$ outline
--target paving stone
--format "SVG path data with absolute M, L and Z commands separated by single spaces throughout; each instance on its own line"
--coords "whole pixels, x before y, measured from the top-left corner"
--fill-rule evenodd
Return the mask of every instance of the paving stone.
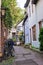
M 22 55 L 31 55 L 31 53 L 25 53 Z
M 20 46 L 16 46 L 14 47 L 15 51 L 15 59 L 16 65 L 43 65 L 43 56 L 36 52 L 34 52 L 28 49 L 26 49 Z M 13 65 L 15 65 L 14 63 Z
M 17 61 L 16 64 L 17 65 L 38 65 L 36 62 L 31 59 L 28 60 L 21 61 Z
M 18 62 L 26 60 L 26 58 L 17 58 L 19 59 L 15 59 L 15 61 L 20 61 Z
M 31 55 L 25 55 L 23 56 L 27 59 L 35 59 L 35 56 Z

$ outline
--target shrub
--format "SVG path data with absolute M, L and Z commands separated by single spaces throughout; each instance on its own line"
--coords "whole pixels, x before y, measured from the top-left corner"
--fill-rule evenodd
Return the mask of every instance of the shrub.
M 20 32 L 19 38 L 20 42 L 24 42 L 24 39 L 23 32 Z
M 15 38 L 14 36 L 13 41 L 16 42 L 16 37 Z
M 29 44 L 25 44 L 24 47 L 27 48 L 31 48 L 31 43 L 27 43 Z
M 40 51 L 43 51 L 43 28 L 40 29 L 39 37 L 40 47 Z

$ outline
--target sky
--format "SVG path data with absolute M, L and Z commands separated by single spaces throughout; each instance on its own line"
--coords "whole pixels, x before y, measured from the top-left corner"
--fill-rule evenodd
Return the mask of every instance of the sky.
M 17 3 L 19 7 L 23 9 L 24 7 L 24 3 L 25 5 L 26 0 L 17 0 Z

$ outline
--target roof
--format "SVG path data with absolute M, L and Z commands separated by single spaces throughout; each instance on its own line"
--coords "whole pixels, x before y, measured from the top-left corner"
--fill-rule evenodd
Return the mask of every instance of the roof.
M 25 19 L 24 17 L 23 26 L 26 21 L 28 17 L 28 15 L 26 15 Z
M 15 27 L 17 27 L 17 25 L 21 23 L 24 19 L 24 18 L 16 24 Z
M 28 5 L 30 1 L 31 0 L 27 0 L 24 7 L 26 8 Z
M 38 0 L 32 0 L 33 5 L 34 4 L 37 4 Z

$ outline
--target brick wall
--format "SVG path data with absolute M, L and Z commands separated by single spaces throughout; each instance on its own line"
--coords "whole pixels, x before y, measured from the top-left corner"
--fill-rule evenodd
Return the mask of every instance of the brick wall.
M 5 44 L 4 43 L 7 38 L 8 32 L 7 28 L 5 27 L 3 19 L 2 22 L 0 17 L 0 56 L 2 56 L 3 55 L 4 47 Z
M 0 35 L 1 33 L 1 8 L 0 10 Z M 1 34 L 0 36 L 0 44 L 1 42 Z M 1 47 L 1 43 L 0 46 Z M 1 49 L 2 48 L 0 48 L 0 49 Z

